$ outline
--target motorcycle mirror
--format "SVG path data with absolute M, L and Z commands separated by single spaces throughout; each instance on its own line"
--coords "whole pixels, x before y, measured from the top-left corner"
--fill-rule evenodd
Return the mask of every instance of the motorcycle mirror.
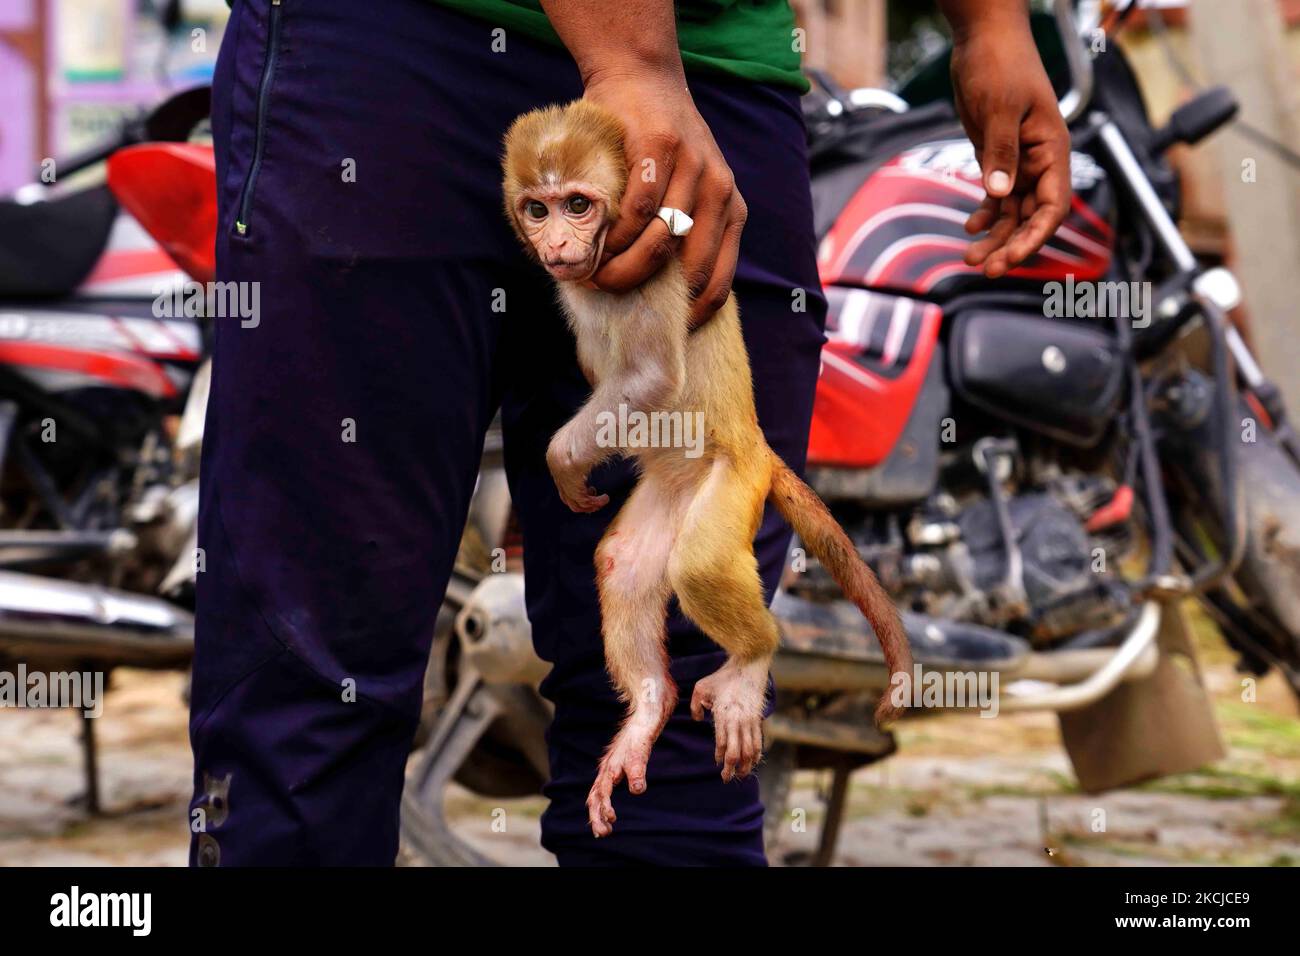
M 210 114 L 211 88 L 207 84 L 174 94 L 151 111 L 143 122 L 143 137 L 132 142 L 152 141 L 183 142 L 187 140 L 197 125 Z
M 1233 119 L 1239 110 L 1239 103 L 1231 90 L 1224 86 L 1217 86 L 1202 92 L 1173 112 L 1168 123 L 1154 134 L 1153 154 L 1163 153 L 1175 143 L 1196 144 Z

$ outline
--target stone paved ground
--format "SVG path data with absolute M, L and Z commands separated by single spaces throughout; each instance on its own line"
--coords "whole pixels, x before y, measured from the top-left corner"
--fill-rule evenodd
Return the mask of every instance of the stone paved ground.
M 1211 769 L 1100 797 L 1078 793 L 1050 715 L 1010 715 L 995 720 L 949 717 L 908 722 L 900 732 L 901 755 L 856 773 L 837 863 L 847 864 L 958 865 L 1077 865 L 1300 864 L 1300 721 L 1286 687 L 1274 678 L 1261 683 L 1258 703 L 1240 704 L 1229 656 L 1210 642 L 1205 660 L 1231 756 Z M 183 865 L 187 835 L 184 822 L 190 771 L 181 675 L 123 671 L 116 675 L 98 728 L 105 816 L 89 820 L 77 802 L 81 785 L 77 719 L 72 713 L 0 710 L 0 865 Z M 489 803 L 461 790 L 450 797 L 450 811 L 461 834 L 494 858 L 525 865 L 547 865 L 551 858 L 536 845 L 541 799 Z M 790 801 L 809 821 L 805 832 L 783 832 L 779 858 L 813 847 L 824 778 L 807 772 L 798 778 Z M 504 834 L 491 828 L 497 806 L 506 809 Z M 1105 833 L 1092 830 L 1099 809 L 1105 811 Z

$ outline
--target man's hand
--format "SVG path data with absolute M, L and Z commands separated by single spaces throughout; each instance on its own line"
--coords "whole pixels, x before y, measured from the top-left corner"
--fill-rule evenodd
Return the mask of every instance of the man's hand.
M 689 94 L 678 48 L 672 0 L 643 0 L 637 3 L 619 3 L 608 0 L 541 0 L 545 12 L 579 68 L 587 98 L 607 108 L 625 124 L 629 178 L 619 220 L 606 237 L 605 252 L 609 259 L 592 277 L 596 286 L 611 291 L 626 291 L 646 281 L 677 251 L 692 295 L 692 327 L 707 319 L 726 302 L 735 272 L 746 209 L 728 165 Z M 695 224 L 686 238 L 674 238 L 656 214 L 662 205 L 682 210 L 692 217 Z
M 592 278 L 598 287 L 611 291 L 632 289 L 657 271 L 680 244 L 680 257 L 692 299 L 692 326 L 708 318 L 727 302 L 738 259 L 740 238 L 747 211 L 730 169 L 679 76 L 642 73 L 637 75 L 595 76 L 587 83 L 585 96 L 612 111 L 626 126 L 625 149 L 629 164 L 629 178 L 620 217 L 607 236 L 605 250 L 613 255 Z M 694 218 L 694 226 L 684 239 L 675 239 L 655 213 L 663 206 L 684 210 Z
M 1022 0 L 940 0 L 954 28 L 952 67 L 957 109 L 981 167 L 987 198 L 965 224 L 971 236 L 988 230 L 986 236 L 972 243 L 964 258 L 968 265 L 982 267 L 988 277 L 999 278 L 1036 252 L 1054 233 L 1068 213 L 1071 198 L 1070 139 L 1055 95 L 1035 47 Z

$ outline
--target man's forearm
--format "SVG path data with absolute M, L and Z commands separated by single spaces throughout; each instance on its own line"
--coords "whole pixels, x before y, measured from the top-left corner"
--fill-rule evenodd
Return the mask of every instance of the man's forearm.
M 610 0 L 542 0 L 542 6 L 556 32 L 574 59 L 585 85 L 594 78 L 650 70 L 684 77 L 678 45 L 672 0 L 644 0 L 638 3 L 623 3 Z
M 989 28 L 1028 27 L 1028 5 L 1026 0 L 937 0 L 938 6 L 950 24 L 955 39 L 959 41 L 974 31 Z

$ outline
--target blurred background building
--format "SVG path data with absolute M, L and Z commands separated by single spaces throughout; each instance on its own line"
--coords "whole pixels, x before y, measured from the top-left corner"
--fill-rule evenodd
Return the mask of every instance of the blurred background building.
M 209 80 L 228 13 L 224 0 L 82 0 L 0 0 L 0 193 L 6 193 L 33 179 L 41 159 L 71 155 L 115 129 L 121 118 L 158 101 L 166 91 Z

